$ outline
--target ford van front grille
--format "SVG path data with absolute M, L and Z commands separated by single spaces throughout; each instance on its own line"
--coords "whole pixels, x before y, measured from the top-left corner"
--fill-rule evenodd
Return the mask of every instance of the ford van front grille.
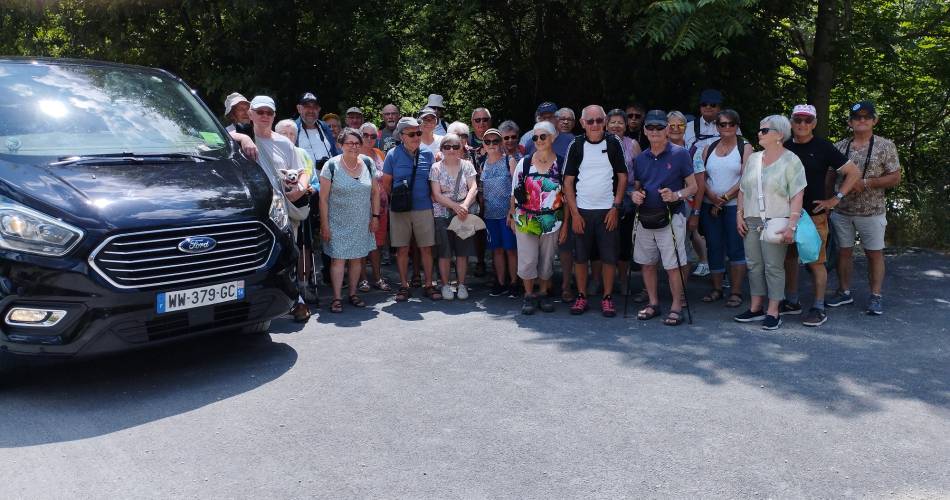
M 88 260 L 91 267 L 113 286 L 123 289 L 145 289 L 234 277 L 264 268 L 269 260 L 275 246 L 275 236 L 262 222 L 248 221 L 126 233 L 121 233 L 108 238 L 92 252 Z

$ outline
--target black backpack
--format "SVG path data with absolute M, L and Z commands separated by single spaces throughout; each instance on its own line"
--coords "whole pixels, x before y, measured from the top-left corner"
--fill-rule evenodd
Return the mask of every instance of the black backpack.
M 708 163 L 708 159 L 710 155 L 714 154 L 715 149 L 722 139 L 718 139 L 711 143 L 704 151 L 704 158 L 703 162 L 704 168 Z M 744 145 L 747 144 L 745 140 L 742 136 L 737 136 L 737 145 L 740 157 L 740 164 L 744 163 Z

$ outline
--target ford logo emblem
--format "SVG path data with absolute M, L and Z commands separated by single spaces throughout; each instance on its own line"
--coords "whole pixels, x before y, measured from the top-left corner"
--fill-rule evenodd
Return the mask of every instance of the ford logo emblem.
M 185 253 L 194 254 L 206 252 L 212 250 L 216 245 L 216 241 L 210 237 L 204 236 L 193 236 L 183 239 L 178 245 L 179 250 Z

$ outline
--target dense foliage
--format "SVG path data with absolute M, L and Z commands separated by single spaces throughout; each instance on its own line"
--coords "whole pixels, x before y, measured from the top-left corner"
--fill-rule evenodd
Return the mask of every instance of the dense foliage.
M 890 243 L 948 247 L 950 165 L 939 145 L 950 143 L 950 5 L 944 0 L 673 0 L 478 1 L 434 3 L 420 0 L 366 0 L 360 3 L 292 0 L 186 0 L 178 3 L 147 0 L 22 2 L 0 12 L 0 54 L 91 58 L 162 67 L 181 75 L 220 113 L 224 96 L 231 91 L 276 96 L 282 115 L 292 114 L 294 94 L 312 89 L 321 97 L 325 113 L 358 105 L 375 114 L 385 102 L 396 102 L 405 112 L 417 110 L 431 91 L 445 95 L 450 117 L 464 119 L 473 106 L 486 105 L 498 117 L 529 124 L 536 103 L 547 99 L 577 109 L 591 102 L 614 108 L 636 100 L 652 107 L 696 112 L 699 89 L 719 87 L 748 123 L 807 99 L 817 104 L 823 117 L 820 129 L 832 138 L 845 136 L 847 105 L 865 97 L 876 101 L 882 116 L 879 132 L 897 141 L 904 170 L 903 185 L 891 192 Z

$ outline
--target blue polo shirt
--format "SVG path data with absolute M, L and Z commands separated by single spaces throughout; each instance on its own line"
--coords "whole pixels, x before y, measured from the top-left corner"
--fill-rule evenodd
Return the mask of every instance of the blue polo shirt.
M 660 154 L 655 156 L 650 148 L 644 150 L 634 160 L 634 176 L 646 193 L 646 198 L 642 206 L 648 208 L 661 208 L 665 206 L 658 191 L 663 188 L 667 188 L 675 192 L 686 187 L 685 179 L 694 174 L 692 160 L 687 149 L 672 144 L 668 142 L 665 148 Z
M 429 178 L 429 174 L 433 161 L 433 154 L 421 146 L 418 152 L 418 165 L 413 183 L 412 200 L 412 210 L 426 210 L 432 208 Z M 383 165 L 383 173 L 393 176 L 393 187 L 397 186 L 403 182 L 410 183 L 415 155 L 409 153 L 402 143 L 388 152 Z
M 575 136 L 569 133 L 559 133 L 552 144 L 552 149 L 556 155 L 561 156 L 566 158 L 568 154 L 568 150 L 575 137 Z M 534 143 L 530 138 L 536 132 L 531 132 L 529 136 L 528 144 L 525 148 L 525 155 L 533 154 L 536 149 Z

